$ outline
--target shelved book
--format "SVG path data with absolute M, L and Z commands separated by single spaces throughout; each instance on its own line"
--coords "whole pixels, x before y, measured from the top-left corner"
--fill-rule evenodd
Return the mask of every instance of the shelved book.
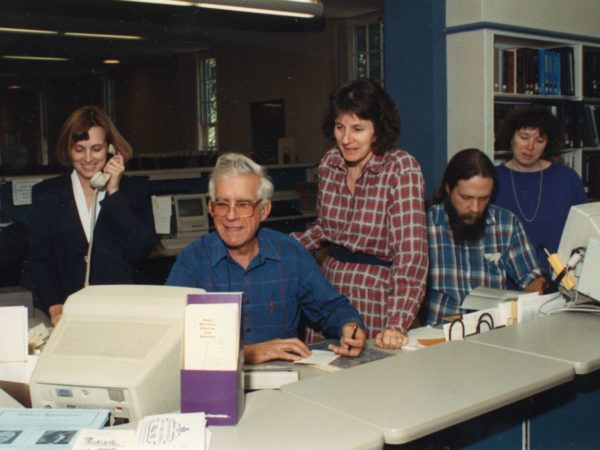
M 494 52 L 495 62 L 495 71 L 494 76 L 495 92 L 499 93 L 554 96 L 575 96 L 574 69 L 574 48 L 569 46 L 546 49 L 542 48 L 519 47 L 511 48 L 496 47 Z
M 600 98 L 600 52 L 598 49 L 590 47 L 584 47 L 583 54 L 583 96 L 589 98 Z

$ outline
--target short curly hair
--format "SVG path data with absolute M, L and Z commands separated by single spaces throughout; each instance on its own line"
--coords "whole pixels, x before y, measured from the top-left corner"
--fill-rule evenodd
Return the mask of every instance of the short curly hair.
M 530 104 L 523 106 L 516 107 L 509 111 L 509 112 L 500 124 L 498 135 L 496 139 L 497 143 L 497 148 L 508 149 L 512 148 L 511 142 L 516 131 L 527 128 L 539 129 L 540 135 L 547 137 L 547 144 L 544 150 L 544 156 L 555 153 L 563 147 L 564 139 L 564 131 L 560 122 L 548 109 L 540 105 Z
M 363 120 L 369 120 L 373 123 L 376 138 L 372 146 L 374 153 L 380 155 L 392 149 L 400 135 L 401 123 L 397 107 L 387 92 L 377 83 L 369 79 L 358 79 L 340 86 L 332 92 L 329 98 L 329 105 L 321 127 L 324 134 L 331 144 L 335 145 L 335 121 L 342 114 L 346 113 L 355 115 Z

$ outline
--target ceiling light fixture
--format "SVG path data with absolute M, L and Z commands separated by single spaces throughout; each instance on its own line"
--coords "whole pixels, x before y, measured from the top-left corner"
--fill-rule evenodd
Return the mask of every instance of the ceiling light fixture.
M 61 35 L 69 37 L 74 37 L 95 38 L 106 39 L 139 40 L 144 38 L 138 35 L 107 34 L 95 33 L 86 33 L 66 31 L 65 32 L 59 31 L 39 29 L 14 28 L 6 27 L 0 27 L 0 33 L 12 33 L 29 34 L 52 35 L 56 36 Z
M 142 3 L 159 4 L 163 5 L 180 6 L 192 6 L 192 1 L 180 0 L 121 0 L 124 1 Z
M 11 33 L 37 34 L 54 35 L 58 34 L 58 32 L 49 30 L 37 29 L 16 28 L 6 27 L 0 27 L 0 32 Z
M 62 57 L 53 57 L 37 56 L 15 55 L 2 55 L 1 58 L 8 60 L 21 60 L 38 61 L 61 62 L 65 62 L 70 59 Z
M 142 36 L 136 35 L 131 35 L 109 34 L 90 33 L 70 32 L 65 32 L 61 34 L 65 35 L 63 36 L 76 37 L 92 38 L 109 39 L 134 40 L 138 40 L 142 39 Z
M 109 65 L 113 65 L 120 64 L 120 60 L 116 59 L 106 59 L 102 61 L 105 64 Z
M 321 16 L 323 11 L 323 5 L 320 1 L 314 0 L 195 0 L 194 5 L 201 8 L 215 9 L 233 11 L 274 15 L 304 18 L 312 18 Z

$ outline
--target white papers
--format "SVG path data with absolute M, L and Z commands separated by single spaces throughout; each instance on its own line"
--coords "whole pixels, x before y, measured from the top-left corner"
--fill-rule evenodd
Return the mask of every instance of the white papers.
M 415 350 L 429 346 L 439 342 L 441 340 L 445 340 L 444 335 L 444 330 L 440 327 L 433 327 L 429 325 L 409 330 L 407 334 L 409 342 L 401 348 L 404 350 Z
M 156 233 L 159 234 L 171 234 L 171 228 L 172 202 L 172 196 L 151 196 Z
M 519 296 L 518 303 L 518 322 L 522 322 L 534 319 L 535 318 L 542 314 L 548 314 L 554 310 L 565 306 L 566 302 L 560 293 L 555 293 L 544 295 L 540 295 L 534 292 L 535 293 L 526 293 Z
M 205 413 L 187 413 L 185 414 L 164 414 L 147 416 L 139 424 L 137 430 L 116 430 L 108 428 L 101 430 L 82 430 L 74 445 L 73 450 L 198 450 L 209 449 L 210 434 L 206 427 Z
M 231 370 L 236 371 L 238 366 L 239 346 L 239 312 L 237 303 L 209 303 L 203 304 L 195 303 L 186 305 L 185 312 L 184 366 L 188 370 L 213 370 L 222 371 Z
M 40 178 L 25 178 L 27 179 L 15 180 L 12 181 L 12 187 L 13 205 L 17 206 L 22 205 L 29 205 L 32 203 L 31 196 L 32 186 L 43 180 Z
M 321 369 L 331 371 L 336 371 L 340 368 L 335 368 L 329 365 L 340 356 L 332 351 L 326 350 L 318 350 L 314 349 L 316 350 L 311 350 L 311 354 L 308 356 L 294 362 L 296 364 L 302 364 L 311 365 Z
M 80 432 L 73 446 L 73 450 L 126 450 L 135 449 L 136 441 L 135 430 L 125 429 L 115 430 L 108 428 L 102 430 L 84 429 Z
M 502 302 L 509 300 L 515 300 L 524 292 L 482 287 L 477 287 L 467 295 L 460 307 L 461 309 L 474 310 L 481 310 L 493 307 Z
M 445 340 L 461 340 L 465 337 L 473 334 L 485 332 L 500 327 L 514 324 L 517 320 L 517 300 L 507 302 L 499 303 L 497 307 L 480 310 L 467 314 L 463 314 L 460 320 L 446 323 L 443 325 Z
M 0 362 L 25 362 L 28 352 L 28 325 L 27 308 L 23 306 L 12 306 L 10 307 L 0 307 Z
M 39 356 L 37 355 L 28 355 L 25 361 L 9 362 L 0 362 L 0 380 L 19 383 L 29 383 L 30 379 L 38 360 Z
M 28 332 L 28 338 L 29 346 L 32 350 L 39 349 L 48 339 L 50 335 L 50 332 L 44 323 L 40 322 L 40 323 L 32 328 Z
M 267 389 L 278 389 L 283 385 L 298 381 L 298 372 L 289 365 L 262 364 L 260 365 L 248 365 L 244 366 L 244 386 L 246 390 Z
M 83 428 L 100 428 L 104 426 L 108 419 L 109 410 L 91 409 L 15 409 L 0 409 L 0 430 L 8 430 L 12 431 L 11 435 L 5 435 L 6 441 L 1 443 L 7 447 L 19 449 L 34 448 L 38 450 L 54 449 L 52 450 L 70 449 L 79 430 Z

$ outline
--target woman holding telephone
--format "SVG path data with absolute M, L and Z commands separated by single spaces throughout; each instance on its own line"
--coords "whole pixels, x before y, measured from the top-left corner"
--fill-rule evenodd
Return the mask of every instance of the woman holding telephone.
M 30 238 L 28 265 L 35 305 L 49 314 L 53 326 L 60 320 L 63 302 L 71 294 L 88 284 L 134 284 L 133 265 L 150 254 L 157 243 L 151 202 L 146 183 L 124 175 L 126 163 L 133 154 L 132 148 L 118 131 L 106 113 L 98 107 L 84 106 L 71 113 L 61 129 L 56 148 L 57 159 L 63 165 L 72 168 L 71 173 L 43 181 L 32 188 L 32 214 L 30 220 Z

